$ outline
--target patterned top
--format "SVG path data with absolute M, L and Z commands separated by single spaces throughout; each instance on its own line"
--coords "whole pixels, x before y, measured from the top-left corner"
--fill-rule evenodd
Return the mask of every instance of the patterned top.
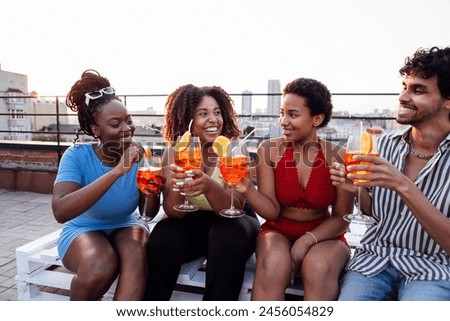
M 367 276 L 373 276 L 385 269 L 389 263 L 406 277 L 406 283 L 415 280 L 450 280 L 450 259 L 448 253 L 428 235 L 397 193 L 389 189 L 374 187 L 372 191 L 373 200 L 372 209 L 373 216 L 378 222 L 368 229 L 361 241 L 363 247 L 358 249 L 347 268 L 360 272 Z M 450 181 L 447 176 L 450 171 L 450 135 L 440 144 L 438 151 L 428 162 L 414 181 L 416 185 L 439 211 L 450 219 Z M 381 137 L 379 143 L 380 155 L 394 165 L 399 171 L 405 167 L 405 159 L 410 151 L 406 138 L 412 129 L 408 128 L 401 132 L 391 133 Z

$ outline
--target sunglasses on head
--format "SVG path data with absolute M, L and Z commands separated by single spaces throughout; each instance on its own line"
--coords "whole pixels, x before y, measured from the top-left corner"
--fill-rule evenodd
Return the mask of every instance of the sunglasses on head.
M 86 98 L 85 101 L 86 105 L 89 105 L 90 100 L 94 100 L 99 98 L 103 96 L 105 94 L 111 95 L 115 94 L 115 89 L 112 87 L 107 87 L 100 89 L 100 90 L 88 93 L 85 93 Z

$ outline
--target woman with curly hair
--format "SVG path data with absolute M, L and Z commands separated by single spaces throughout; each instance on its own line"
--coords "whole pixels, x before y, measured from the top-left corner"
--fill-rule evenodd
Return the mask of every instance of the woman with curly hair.
M 307 78 L 299 78 L 287 84 L 284 89 L 279 121 L 283 132 L 283 136 L 263 141 L 258 149 L 259 162 L 256 166 L 258 190 L 246 179 L 237 184 L 237 188 L 247 199 L 258 214 L 266 220 L 262 225 L 257 241 L 256 250 L 257 263 L 251 300 L 285 300 L 285 289 L 299 276 L 304 284 L 304 300 L 336 300 L 338 295 L 338 282 L 340 274 L 350 257 L 349 247 L 344 237 L 348 224 L 343 218 L 344 214 L 352 211 L 354 198 L 352 194 L 341 189 L 336 189 L 331 182 L 329 168 L 334 160 L 343 159 L 344 150 L 318 137 L 318 129 L 326 126 L 331 117 L 332 111 L 331 95 L 326 86 L 316 80 Z
M 207 260 L 204 300 L 238 300 L 244 275 L 246 261 L 252 255 L 256 236 L 259 230 L 259 223 L 253 211 L 245 206 L 245 200 L 239 193 L 235 194 L 234 203 L 237 208 L 244 208 L 248 214 L 239 218 L 229 219 L 219 215 L 220 210 L 228 208 L 230 203 L 230 193 L 219 176 L 218 165 L 218 156 L 213 152 L 212 143 L 220 134 L 229 138 L 237 138 L 242 133 L 237 125 L 237 119 L 230 96 L 221 87 L 199 87 L 189 84 L 180 87 L 170 94 L 166 103 L 164 137 L 167 142 L 175 142 L 179 136 L 190 129 L 192 134 L 200 138 L 202 149 L 202 162 L 201 169 L 180 173 L 174 163 L 174 147 L 170 146 L 166 151 L 163 158 L 163 174 L 167 179 L 163 192 L 163 205 L 167 218 L 160 221 L 154 228 L 150 236 L 148 258 L 149 272 L 146 300 L 169 300 L 175 287 L 180 268 L 183 263 L 205 256 Z M 184 198 L 182 193 L 189 197 L 190 201 L 198 206 L 199 210 L 192 212 L 181 212 L 173 209 L 174 205 L 182 203 Z
M 114 297 L 115 300 L 140 300 L 144 297 L 147 268 L 147 243 L 149 232 L 148 226 L 138 221 L 138 203 L 146 197 L 140 194 L 136 184 L 137 162 L 142 156 L 142 149 L 133 142 L 133 135 L 135 128 L 125 106 L 116 95 L 108 80 L 93 70 L 87 70 L 72 87 L 66 98 L 67 105 L 78 114 L 80 132 L 96 138 L 96 142 L 84 144 L 76 143 L 79 137 L 75 139 L 75 145 L 68 148 L 61 160 L 53 191 L 52 206 L 54 215 L 57 221 L 64 224 L 58 243 L 58 250 L 64 266 L 75 274 L 70 287 L 70 300 L 98 300 L 106 293 L 116 278 L 119 277 Z M 155 214 L 159 208 L 159 197 L 149 198 L 147 212 Z

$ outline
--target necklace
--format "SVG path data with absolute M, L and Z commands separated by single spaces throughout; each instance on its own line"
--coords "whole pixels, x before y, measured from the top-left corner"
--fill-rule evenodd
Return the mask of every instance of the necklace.
M 415 149 L 414 149 L 411 135 L 410 135 L 408 143 L 410 147 L 410 153 L 414 156 L 418 158 L 428 160 L 432 158 L 436 153 L 436 152 L 430 155 L 427 155 L 421 154 L 415 151 Z

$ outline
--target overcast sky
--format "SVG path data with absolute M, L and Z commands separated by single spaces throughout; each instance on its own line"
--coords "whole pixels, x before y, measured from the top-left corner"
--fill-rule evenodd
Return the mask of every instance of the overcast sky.
M 29 91 L 35 90 L 42 95 L 65 95 L 84 70 L 90 68 L 95 69 L 108 78 L 120 94 L 168 94 L 181 85 L 188 83 L 199 85 L 220 85 L 230 93 L 240 93 L 246 89 L 256 93 L 266 93 L 268 79 L 280 79 L 281 86 L 298 77 L 312 77 L 324 82 L 332 92 L 397 92 L 402 88 L 398 70 L 406 56 L 412 54 L 418 47 L 450 46 L 450 0 L 247 0 L 59 0 L 15 0 L 2 2 L 0 23 L 1 37 L 0 62 L 2 70 L 28 75 Z M 368 104 L 376 98 L 364 97 L 361 102 Z M 396 97 L 388 105 L 396 108 Z M 341 98 L 335 97 L 340 107 Z

